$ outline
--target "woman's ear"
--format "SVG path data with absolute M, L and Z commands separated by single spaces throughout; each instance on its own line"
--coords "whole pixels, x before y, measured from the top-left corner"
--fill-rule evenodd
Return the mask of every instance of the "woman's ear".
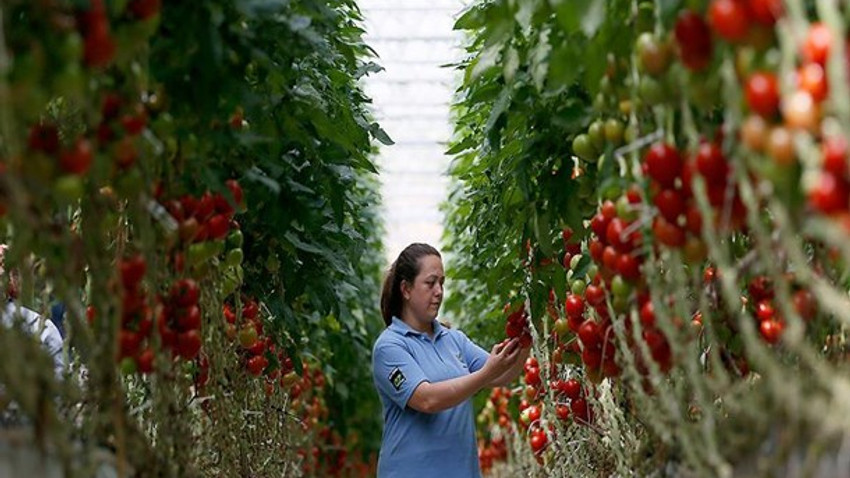
M 402 280 L 400 285 L 400 289 L 403 297 L 406 301 L 410 299 L 410 291 L 411 287 L 409 282 L 405 280 Z

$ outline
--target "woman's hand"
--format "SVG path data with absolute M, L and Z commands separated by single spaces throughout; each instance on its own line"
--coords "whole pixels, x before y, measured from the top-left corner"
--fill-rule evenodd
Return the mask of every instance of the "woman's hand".
M 518 338 L 513 338 L 497 344 L 492 349 L 490 355 L 482 369 L 490 380 L 496 379 L 515 366 L 520 357 L 521 346 L 520 348 Z

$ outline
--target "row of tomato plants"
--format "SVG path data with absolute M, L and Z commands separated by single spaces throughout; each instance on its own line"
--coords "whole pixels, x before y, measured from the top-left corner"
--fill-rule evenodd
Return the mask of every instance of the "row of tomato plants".
M 374 466 L 379 413 L 366 368 L 351 365 L 368 362 L 369 343 L 376 334 L 375 305 L 381 260 L 372 151 L 374 141 L 391 142 L 370 116 L 357 79 L 377 69 L 361 39 L 360 13 L 352 1 L 162 3 L 158 0 L 41 0 L 6 2 L 0 9 L 0 198 L 4 240 L 10 244 L 6 268 L 23 273 L 18 301 L 45 314 L 57 300 L 65 306 L 67 370 L 62 378 L 53 377 L 49 365 L 4 370 L 0 380 L 69 476 L 92 474 L 98 446 L 116 453 L 120 469 L 138 476 L 195 476 L 368 475 Z M 21 359 L 27 341 L 0 351 L 4 364 Z
M 531 334 L 535 346 L 519 388 L 496 391 L 481 404 L 481 463 L 484 470 L 511 456 L 513 467 L 560 476 L 643 475 L 664 470 L 713 476 L 792 468 L 796 455 L 823 445 L 825 451 L 807 466 L 833 466 L 839 451 L 828 444 L 848 435 L 848 423 L 838 423 L 840 390 L 847 382 L 843 326 L 848 319 L 847 296 L 848 132 L 846 10 L 824 1 L 813 5 L 768 0 L 624 1 L 607 2 L 485 2 L 473 4 L 455 26 L 470 31 L 469 58 L 458 65 L 465 75 L 456 109 L 452 199 L 449 206 L 450 276 L 466 293 L 447 302 L 448 314 L 488 318 L 464 324 L 482 340 Z

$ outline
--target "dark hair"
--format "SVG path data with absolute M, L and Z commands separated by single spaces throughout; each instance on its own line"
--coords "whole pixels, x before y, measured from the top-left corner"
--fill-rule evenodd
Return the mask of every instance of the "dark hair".
M 412 284 L 419 273 L 419 259 L 426 256 L 433 255 L 441 257 L 440 253 L 433 247 L 427 244 L 419 243 L 413 243 L 406 247 L 391 266 L 384 281 L 381 298 L 381 310 L 384 321 L 387 326 L 391 325 L 393 316 L 400 317 L 402 309 L 401 282 L 406 281 Z

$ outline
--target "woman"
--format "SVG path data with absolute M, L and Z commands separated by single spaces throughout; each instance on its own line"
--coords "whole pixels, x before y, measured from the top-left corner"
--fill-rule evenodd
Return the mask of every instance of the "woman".
M 520 348 L 517 338 L 494 346 L 490 354 L 469 340 L 462 332 L 446 328 L 436 320 L 443 296 L 444 270 L 439 252 L 429 245 L 415 243 L 404 249 L 392 266 L 383 286 L 381 301 L 382 314 L 387 327 L 378 338 L 373 349 L 373 378 L 383 405 L 384 429 L 378 467 L 379 478 L 412 477 L 480 477 L 471 397 L 482 388 L 507 385 L 518 376 L 531 348 Z

